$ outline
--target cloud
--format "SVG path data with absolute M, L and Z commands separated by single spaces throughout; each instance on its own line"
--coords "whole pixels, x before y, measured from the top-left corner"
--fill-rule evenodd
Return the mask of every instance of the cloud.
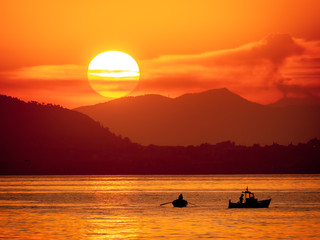
M 169 55 L 141 62 L 141 80 L 135 91 L 136 94 L 151 92 L 156 93 L 160 93 L 165 90 L 167 94 L 174 95 L 178 95 L 187 92 L 207 90 L 211 88 L 226 87 L 252 100 L 264 103 L 268 103 L 274 101 L 283 96 L 297 91 L 292 89 L 302 88 L 309 89 L 305 86 L 310 86 L 313 84 L 297 80 L 298 75 L 288 75 L 286 69 L 291 66 L 292 68 L 302 67 L 301 72 L 310 76 L 314 77 L 314 84 L 318 86 L 320 78 L 316 71 L 318 67 L 319 54 L 317 50 L 319 43 L 315 42 L 310 42 L 294 38 L 287 34 L 271 34 L 261 40 L 244 45 L 237 48 L 203 53 L 192 55 Z M 307 64 L 300 64 L 306 60 L 307 55 L 309 60 L 316 69 L 309 68 L 307 73 Z M 293 66 L 293 60 L 297 66 Z M 296 87 L 290 88 L 291 85 Z
M 289 96 L 293 95 L 304 96 L 320 97 L 320 41 L 308 41 L 301 39 L 296 40 L 300 45 L 304 46 L 305 50 L 302 55 L 292 57 L 287 60 L 285 65 L 281 70 L 283 77 L 282 81 L 279 82 L 278 87 L 283 93 L 284 95 Z
M 3 73 L 10 79 L 29 79 L 50 80 L 65 80 L 82 79 L 84 75 L 85 77 L 87 72 L 87 68 L 77 65 L 69 64 L 64 65 L 43 65 L 27 67 L 22 68 L 12 71 Z
M 54 92 L 58 93 L 68 92 L 76 90 L 78 92 L 89 92 L 87 86 L 89 85 L 86 78 L 86 68 L 76 65 L 39 65 L 41 66 L 36 66 L 20 68 L 13 71 L 1 72 L 1 90 L 6 90 L 23 91 L 21 90 L 29 91 Z
M 94 91 L 89 84 L 87 78 L 87 67 L 76 65 L 69 65 L 44 65 L 20 68 L 13 71 L 7 71 L 0 74 L 1 79 L 0 82 L 0 88 L 1 94 L 15 96 L 27 101 L 32 100 L 63 105 L 63 106 L 72 108 L 81 105 L 94 104 L 98 102 L 103 102 L 109 100 L 101 96 Z

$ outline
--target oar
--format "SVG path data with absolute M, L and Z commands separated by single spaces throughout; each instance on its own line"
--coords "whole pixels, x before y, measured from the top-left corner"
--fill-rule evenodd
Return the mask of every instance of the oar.
M 173 203 L 171 201 L 166 203 L 160 204 L 160 206 L 171 203 Z

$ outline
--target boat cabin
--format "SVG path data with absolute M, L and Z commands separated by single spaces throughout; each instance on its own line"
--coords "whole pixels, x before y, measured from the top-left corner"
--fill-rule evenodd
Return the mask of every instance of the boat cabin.
M 245 191 L 244 194 L 245 192 L 245 197 L 246 199 L 250 198 L 254 198 L 254 193 L 253 193 L 249 191 Z
M 257 201 L 256 200 L 254 196 L 254 193 L 250 192 L 248 189 L 248 187 L 247 187 L 245 192 L 243 192 L 245 195 L 245 202 Z

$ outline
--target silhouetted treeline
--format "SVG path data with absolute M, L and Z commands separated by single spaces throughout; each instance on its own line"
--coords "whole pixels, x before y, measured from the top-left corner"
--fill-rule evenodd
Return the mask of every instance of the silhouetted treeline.
M 224 142 L 213 145 L 207 144 L 203 144 L 199 146 L 177 147 L 169 147 L 149 146 L 144 149 L 141 157 L 142 161 L 151 173 L 190 174 L 225 174 L 232 173 L 236 174 L 253 173 L 320 173 L 320 141 L 317 139 L 313 139 L 304 144 L 284 146 L 275 143 L 271 145 L 267 146 L 254 145 L 249 147 L 247 146 L 236 145 L 232 142 Z
M 282 146 L 275 143 L 267 146 L 254 145 L 249 147 L 238 145 L 232 142 L 224 142 L 213 145 L 207 144 L 202 144 L 198 146 L 157 146 L 153 145 L 143 146 L 133 143 L 127 138 L 123 138 L 115 135 L 86 115 L 51 104 L 47 105 L 34 102 L 26 103 L 18 99 L 0 95 L 0 174 L 212 174 L 245 173 L 320 173 L 320 143 L 319 139 L 313 139 L 308 142 L 295 145 Z

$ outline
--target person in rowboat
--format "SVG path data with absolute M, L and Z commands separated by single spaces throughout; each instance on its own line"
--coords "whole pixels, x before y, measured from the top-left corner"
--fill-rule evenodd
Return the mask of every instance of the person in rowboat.
M 183 195 L 181 193 L 178 198 L 178 200 L 181 200 L 179 201 L 183 200 Z

